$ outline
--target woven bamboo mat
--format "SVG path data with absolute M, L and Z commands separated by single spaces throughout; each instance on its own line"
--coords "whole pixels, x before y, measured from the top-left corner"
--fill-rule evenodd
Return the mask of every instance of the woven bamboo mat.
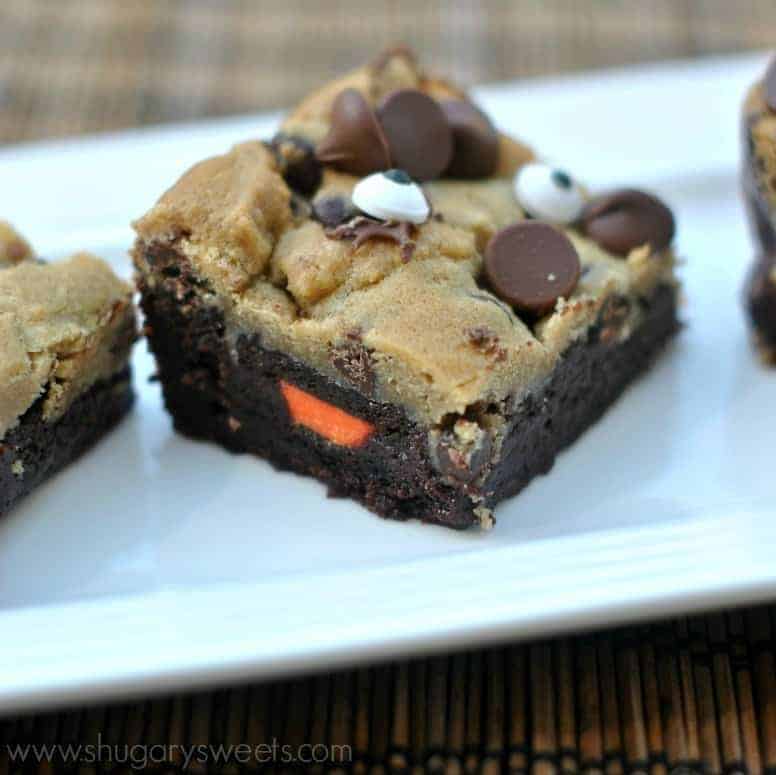
M 308 90 L 348 68 L 373 58 L 387 43 L 403 41 L 413 46 L 426 64 L 466 84 L 675 57 L 773 46 L 776 39 L 776 2 L 770 0 L 394 0 L 104 0 L 0 0 L 0 142 L 89 132 L 153 123 L 288 106 Z
M 776 608 L 764 607 L 559 640 L 403 662 L 273 684 L 35 716 L 0 723 L 0 775 L 20 768 L 10 760 L 10 743 L 27 752 L 26 772 L 137 770 L 144 760 L 156 769 L 222 772 L 291 771 L 275 741 L 297 758 L 329 757 L 328 763 L 297 763 L 296 771 L 488 773 L 682 773 L 776 772 Z M 205 0 L 1 0 L 0 5 L 0 143 L 285 106 L 319 82 L 370 57 L 387 42 L 402 40 L 412 44 L 430 65 L 466 83 L 691 55 L 772 46 L 776 38 L 776 2 L 769 0 L 456 0 L 434 2 L 355 0 L 275 0 L 212 3 Z M 26 749 L 27 744 L 80 744 L 80 749 Z M 217 746 L 266 746 L 252 751 Z
M 82 772 L 121 771 L 145 761 L 152 770 L 171 771 L 228 772 L 481 773 L 581 773 L 609 775 L 628 773 L 776 773 L 776 607 L 760 607 L 549 641 L 402 662 L 270 684 L 25 718 L 0 724 L 0 772 L 12 772 L 26 750 L 28 772 L 47 772 L 61 768 Z M 48 743 L 61 744 L 40 767 L 33 760 Z M 98 745 L 102 753 L 99 767 L 93 763 Z M 297 758 L 296 771 L 287 761 Z

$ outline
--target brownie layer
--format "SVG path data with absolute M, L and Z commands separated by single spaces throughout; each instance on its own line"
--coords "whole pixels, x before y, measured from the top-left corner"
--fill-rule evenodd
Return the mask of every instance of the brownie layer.
M 113 427 L 131 407 L 133 400 L 129 368 L 109 379 L 97 382 L 71 404 L 64 414 L 56 421 L 46 421 L 42 416 L 44 397 L 40 398 L 21 418 L 18 425 L 0 442 L 0 516 L 6 513 L 17 501 L 55 473 L 73 461 L 86 451 Z
M 227 338 L 223 315 L 217 308 L 203 303 L 184 259 L 173 251 L 162 247 L 146 253 L 145 259 L 154 270 L 154 282 L 139 278 L 150 346 L 156 357 L 165 400 L 177 430 L 193 438 L 214 440 L 231 451 L 259 454 L 277 467 L 311 475 L 326 483 L 331 494 L 352 497 L 382 516 L 400 519 L 415 518 L 460 529 L 477 522 L 476 505 L 488 507 L 523 488 L 535 475 L 549 471 L 556 454 L 596 420 L 678 329 L 674 287 L 660 286 L 645 306 L 642 326 L 623 342 L 616 344 L 610 318 L 591 329 L 588 338 L 571 346 L 546 384 L 509 411 L 501 459 L 480 487 L 458 481 L 437 471 L 429 451 L 428 429 L 412 422 L 399 407 L 377 402 L 357 390 L 343 387 L 286 354 L 265 348 L 258 333 Z M 282 379 L 376 426 L 366 445 L 353 449 L 333 444 L 292 421 L 279 385 Z

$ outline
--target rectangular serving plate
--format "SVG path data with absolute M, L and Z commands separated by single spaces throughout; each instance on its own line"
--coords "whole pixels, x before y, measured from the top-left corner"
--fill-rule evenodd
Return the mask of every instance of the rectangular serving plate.
M 653 188 L 673 206 L 678 215 L 686 329 L 650 371 L 542 477 L 498 509 L 495 531 L 462 533 L 382 520 L 349 501 L 327 499 L 320 484 L 173 434 L 144 343 L 134 354 L 138 403 L 131 417 L 93 452 L 28 498 L 0 527 L 0 712 L 256 679 L 506 639 L 524 638 L 765 599 L 776 595 L 776 528 L 772 455 L 776 445 L 776 372 L 763 369 L 749 345 L 739 292 L 752 253 L 738 196 L 738 110 L 744 91 L 765 65 L 765 56 L 753 55 L 508 84 L 479 89 L 477 95 L 502 128 L 526 139 L 595 189 L 624 184 Z M 0 213 L 30 236 L 41 254 L 55 258 L 83 248 L 102 254 L 129 277 L 130 223 L 190 164 L 249 137 L 269 137 L 278 117 L 264 115 L 0 150 Z

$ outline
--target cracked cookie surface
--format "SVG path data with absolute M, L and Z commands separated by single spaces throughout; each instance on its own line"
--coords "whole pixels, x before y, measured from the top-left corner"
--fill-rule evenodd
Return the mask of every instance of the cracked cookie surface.
M 661 284 L 673 284 L 674 257 L 670 247 L 655 251 L 646 243 L 621 256 L 608 252 L 574 225 L 561 227 L 579 254 L 582 278 L 568 298 L 562 298 L 539 320 L 525 320 L 491 291 L 482 277 L 483 251 L 496 232 L 527 217 L 515 196 L 512 177 L 521 166 L 536 159 L 530 148 L 499 134 L 499 162 L 491 177 L 471 180 L 437 179 L 421 184 L 434 216 L 417 227 L 411 259 L 406 260 L 400 245 L 387 239 L 369 239 L 358 245 L 335 237 L 314 215 L 316 203 L 340 197 L 347 203 L 359 178 L 323 164 L 318 188 L 304 197 L 290 187 L 283 155 L 259 141 L 246 143 L 192 168 L 135 226 L 138 238 L 134 254 L 139 273 L 154 283 L 154 271 L 145 258 L 150 246 L 171 246 L 185 259 L 201 282 L 201 298 L 220 309 L 233 331 L 260 331 L 265 345 L 294 355 L 339 383 L 345 378 L 332 362 L 331 351 L 346 345 L 350 332 L 359 331 L 362 344 L 372 353 L 375 398 L 402 406 L 413 419 L 433 424 L 478 402 L 501 402 L 518 397 L 547 378 L 562 353 L 591 327 L 608 297 L 631 299 L 627 331 L 638 325 L 639 299 L 648 297 Z M 395 52 L 317 91 L 291 113 L 280 130 L 313 148 L 329 134 L 332 104 L 345 89 L 356 89 L 371 107 L 398 89 L 416 89 L 435 100 L 465 98 L 460 89 L 424 73 L 407 53 Z M 471 341 L 470 330 L 482 328 L 501 355 L 497 359 Z

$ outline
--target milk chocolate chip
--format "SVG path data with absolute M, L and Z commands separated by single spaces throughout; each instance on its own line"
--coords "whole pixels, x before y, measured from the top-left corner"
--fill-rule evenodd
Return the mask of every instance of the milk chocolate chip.
M 466 100 L 445 100 L 440 103 L 449 123 L 453 134 L 453 154 L 445 175 L 451 177 L 470 179 L 488 177 L 494 173 L 498 165 L 499 153 L 499 137 L 488 117 L 473 104 Z
M 576 250 L 568 238 L 559 230 L 543 222 L 531 221 L 513 224 L 498 231 L 487 245 L 484 263 L 485 275 L 492 288 L 497 295 L 521 311 L 539 316 L 551 310 L 559 297 L 568 297 L 576 286 L 580 273 L 580 261 Z
M 406 171 L 413 179 L 422 181 L 440 177 L 449 164 L 453 153 L 453 133 L 444 111 L 434 99 L 415 89 L 401 89 L 388 95 L 378 108 L 377 113 L 380 124 L 387 140 L 393 165 Z
M 320 162 L 331 165 L 345 172 L 355 175 L 362 176 L 392 167 L 386 139 L 372 109 L 362 95 L 356 89 L 346 89 L 337 96 L 332 107 L 330 131 L 317 147 L 316 156 Z
M 626 256 L 632 249 L 646 244 L 650 244 L 652 251 L 660 251 L 669 246 L 675 234 L 675 221 L 671 210 L 655 196 L 636 189 L 623 189 L 592 199 L 585 207 L 581 216 L 581 227 L 584 233 L 608 251 L 617 255 Z

